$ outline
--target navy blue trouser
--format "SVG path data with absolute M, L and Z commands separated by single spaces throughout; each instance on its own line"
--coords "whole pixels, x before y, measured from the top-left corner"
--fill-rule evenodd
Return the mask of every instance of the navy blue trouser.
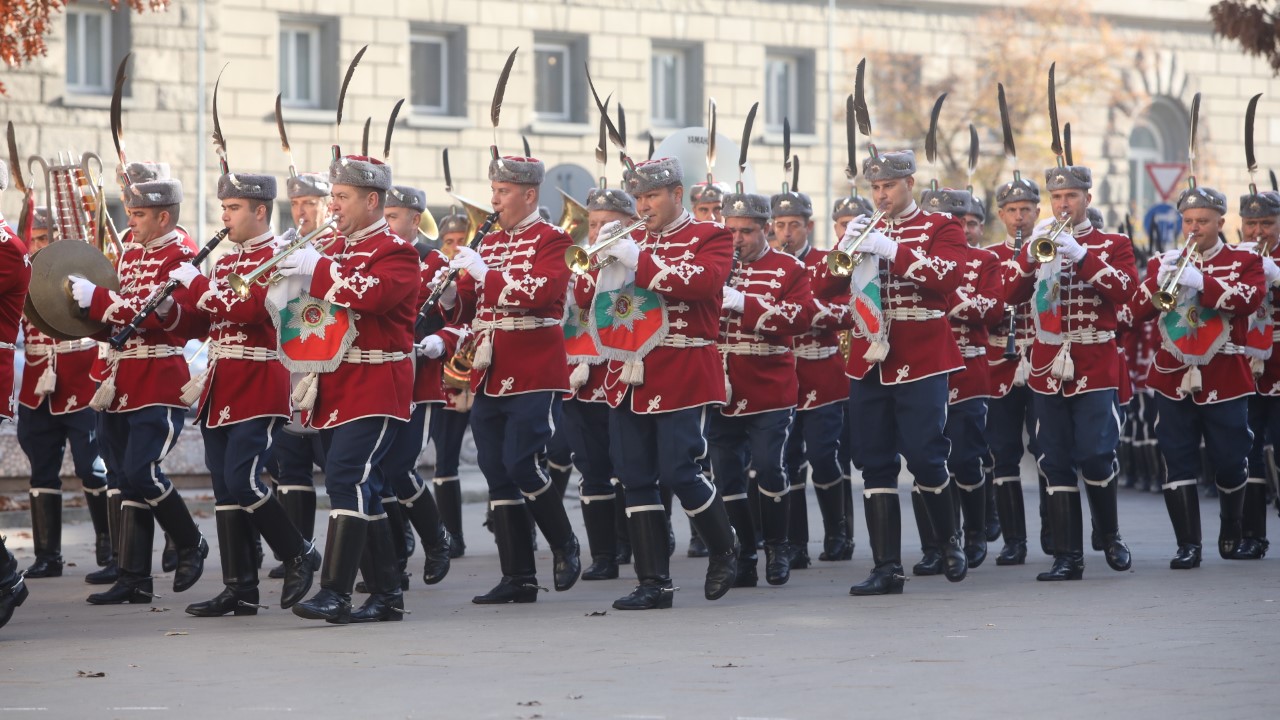
M 1021 475 L 1021 463 L 1024 452 L 1029 451 L 1035 459 L 1039 457 L 1039 447 L 1036 437 L 1032 390 L 1025 386 L 1015 386 L 1004 397 L 987 399 L 986 439 L 994 462 L 994 476 L 995 480 L 1019 479 Z M 1027 440 L 1025 446 L 1023 439 L 1025 429 Z
M 1202 439 L 1218 488 L 1229 491 L 1239 489 L 1245 484 L 1248 473 L 1247 458 L 1254 439 L 1248 423 L 1248 396 L 1217 403 L 1197 405 L 1189 398 L 1177 401 L 1157 394 L 1156 399 L 1158 415 L 1155 431 L 1159 446 L 1168 468 L 1167 483 L 1198 479 L 1203 468 L 1200 451 Z
M 747 462 L 755 474 L 755 479 L 762 494 L 772 498 L 779 498 L 788 492 L 788 483 L 783 468 L 783 458 L 793 414 L 793 410 L 785 409 L 732 417 L 716 413 L 709 418 L 706 439 L 709 447 L 712 475 L 723 497 L 729 500 L 747 498 Z
M 454 479 L 458 478 L 461 448 L 470 419 L 470 412 L 460 412 L 448 410 L 442 410 L 434 414 L 429 427 L 430 437 L 435 446 L 436 453 L 435 478 L 446 479 Z
M 813 482 L 816 487 L 828 487 L 839 481 L 844 475 L 840 458 L 841 437 L 845 431 L 845 403 L 835 403 L 808 410 L 797 410 L 788 436 L 785 454 L 787 472 L 793 484 L 802 485 L 806 482 L 802 472 L 805 463 L 809 466 Z
M 606 496 L 615 494 L 612 484 L 614 469 L 610 457 L 609 421 L 610 409 L 606 403 L 586 402 L 576 399 L 567 399 L 563 405 L 563 421 L 560 429 L 572 452 L 573 463 L 581 476 L 579 487 L 580 496 Z
M 879 370 L 875 367 L 863 380 L 851 379 L 849 406 L 850 440 L 854 463 L 861 464 L 866 490 L 897 488 L 902 459 L 906 460 L 907 467 L 921 487 L 931 489 L 942 488 L 948 481 L 947 460 L 951 445 L 944 433 L 947 413 L 948 383 L 946 374 L 942 374 L 907 383 L 887 386 L 880 381 Z
M 560 392 L 538 391 L 503 397 L 497 397 L 477 392 L 471 411 L 471 427 L 476 446 L 479 466 L 486 479 L 491 501 L 512 501 L 541 492 L 550 482 L 541 465 L 556 425 L 560 422 L 561 406 Z
M 263 469 L 269 464 L 276 437 L 282 433 L 281 428 L 284 422 L 280 417 L 250 419 L 214 428 L 202 426 L 201 431 L 204 439 L 205 461 L 211 475 L 215 501 L 218 506 L 236 505 L 248 509 L 255 509 L 271 496 L 270 487 L 261 479 Z
M 31 466 L 30 487 L 38 489 L 61 490 L 61 466 L 66 447 L 70 446 L 75 473 L 86 490 L 97 490 L 107 486 L 106 468 L 97 451 L 97 412 L 88 408 L 64 414 L 51 414 L 47 398 L 35 410 L 19 405 L 17 411 L 17 439 Z
M 126 412 L 101 412 L 100 448 L 109 471 L 108 476 L 109 484 L 114 474 L 123 499 L 137 502 L 158 501 L 173 485 L 160 468 L 161 461 L 174 447 L 183 428 L 184 410 L 170 407 L 154 406 Z
M 422 449 L 427 428 L 435 420 L 437 405 L 428 403 L 420 403 L 413 408 L 409 421 L 400 428 L 382 462 L 382 471 L 385 481 L 383 497 L 395 496 L 401 500 L 412 501 L 418 498 L 426 488 L 426 484 L 417 472 L 418 458 Z
M 1068 396 L 1034 393 L 1033 402 L 1037 427 L 1036 436 L 1041 452 L 1039 466 L 1049 487 L 1079 487 L 1077 472 L 1087 482 L 1102 483 L 1115 476 L 1118 468 L 1116 453 L 1121 427 L 1117 404 L 1117 390 L 1107 389 Z
M 397 433 L 404 422 L 393 417 L 382 416 L 358 419 L 320 432 L 325 454 L 326 489 L 332 509 L 371 516 L 384 514 L 380 497 L 384 481 L 381 464 Z
M 610 450 L 616 473 L 625 488 L 627 508 L 663 508 L 659 483 L 671 489 L 687 513 L 695 514 L 709 506 L 717 491 L 702 469 L 708 451 L 703 429 L 707 413 L 717 411 L 713 405 L 653 414 L 641 414 L 630 411 L 631 396 L 630 391 L 620 406 L 611 410 L 609 416 Z
M 973 398 L 949 405 L 945 426 L 945 434 L 951 445 L 948 467 L 961 490 L 973 491 L 982 487 L 984 480 L 983 465 L 990 452 L 985 438 L 987 414 L 986 398 Z

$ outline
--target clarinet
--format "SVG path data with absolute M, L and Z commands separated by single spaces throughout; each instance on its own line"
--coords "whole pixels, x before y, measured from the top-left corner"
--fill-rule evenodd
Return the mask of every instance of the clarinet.
M 1006 343 L 1006 347 L 1003 354 L 1003 359 L 1010 360 L 1017 358 L 1019 354 L 1016 347 L 1017 313 L 1017 306 L 1009 306 L 1010 315 Z M 1015 240 L 1014 258 L 1016 258 L 1022 249 L 1023 243 L 1023 232 L 1020 228 L 1016 231 Z
M 420 340 L 431 333 L 428 321 L 439 303 L 444 291 L 455 281 L 460 271 L 453 268 L 448 274 L 443 281 L 435 288 L 421 307 L 415 321 L 415 339 Z M 490 231 L 492 227 L 497 221 L 499 216 L 498 212 L 492 212 L 486 218 L 484 222 L 477 230 L 467 247 L 477 251 L 483 239 Z
M 116 335 L 109 340 L 109 344 L 116 350 L 122 349 L 125 344 L 137 331 L 140 325 L 157 310 L 160 304 L 173 293 L 180 282 L 170 279 L 158 292 L 154 293 L 140 312 Z M 191 259 L 190 264 L 198 267 L 217 246 L 225 239 L 229 232 L 230 228 L 223 228 Z

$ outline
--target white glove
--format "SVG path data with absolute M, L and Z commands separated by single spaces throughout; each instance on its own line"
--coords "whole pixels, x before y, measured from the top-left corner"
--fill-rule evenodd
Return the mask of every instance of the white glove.
M 483 284 L 489 269 L 478 252 L 468 247 L 463 246 L 458 248 L 450 263 L 450 268 L 458 270 L 465 270 L 473 279 L 478 286 Z
M 169 279 L 179 282 L 185 287 L 189 287 L 192 281 L 201 274 L 198 268 L 189 263 L 183 263 L 170 272 Z
M 415 345 L 415 351 L 419 357 L 426 357 L 430 359 L 438 358 L 443 354 L 445 347 L 443 340 L 436 335 L 429 335 Z
M 632 270 L 637 268 L 640 249 L 634 239 L 628 236 L 613 243 L 599 252 L 600 256 L 616 258 L 619 263 Z
M 870 218 L 865 215 L 859 215 L 849 222 L 838 246 L 842 250 L 846 250 L 852 242 L 870 223 Z
M 1280 268 L 1272 258 L 1263 256 L 1262 261 L 1267 286 L 1275 285 L 1280 279 Z
M 1074 263 L 1080 262 L 1086 256 L 1086 250 L 1079 243 L 1071 233 L 1063 232 L 1057 235 L 1053 240 L 1058 249 L 1058 252 L 1065 258 Z
M 895 261 L 898 248 L 898 244 L 894 241 L 888 238 L 883 232 L 873 229 L 863 242 L 859 249 L 863 252 L 879 256 L 891 262 Z
M 1201 271 L 1193 265 L 1188 264 L 1178 281 L 1178 285 L 1199 291 L 1204 289 L 1204 277 Z
M 740 291 L 732 287 L 724 287 L 723 292 L 722 309 L 740 313 L 744 311 L 745 303 L 745 295 Z
M 92 302 L 94 292 L 97 286 L 86 278 L 78 275 L 72 275 L 68 277 L 71 284 L 72 297 L 80 308 L 85 309 L 89 308 Z
M 278 267 L 280 274 L 287 277 L 297 275 L 309 276 L 314 274 L 316 266 L 322 255 L 311 246 L 305 246 L 291 254 L 281 261 Z
M 168 317 L 175 303 L 171 294 L 162 300 L 157 306 L 156 312 L 159 317 L 164 318 Z
M 447 310 L 451 309 L 456 305 L 457 293 L 457 288 L 456 283 L 451 282 L 440 295 L 440 306 Z M 439 269 L 430 282 L 430 286 L 434 288 L 443 283 L 450 272 L 450 268 L 446 266 Z

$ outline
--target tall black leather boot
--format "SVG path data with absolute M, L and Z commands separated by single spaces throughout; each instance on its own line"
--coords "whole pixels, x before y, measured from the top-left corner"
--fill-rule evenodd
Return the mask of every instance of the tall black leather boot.
M 316 494 L 314 489 L 303 486 L 280 486 L 277 491 L 278 502 L 282 506 L 289 521 L 298 531 L 305 540 L 312 541 L 316 535 L 314 530 L 316 515 Z M 287 569 L 283 562 L 270 571 L 268 577 L 275 579 L 281 579 L 285 577 Z
M 901 520 L 900 501 L 896 491 L 884 492 L 874 492 L 864 498 L 864 509 L 869 541 L 875 566 L 866 580 L 851 587 L 849 593 L 855 596 L 870 596 L 902 593 L 905 580 L 904 570 L 901 561 Z
M 758 583 L 758 552 L 756 548 L 756 530 L 753 524 L 750 500 L 744 496 L 738 496 L 723 502 L 727 515 L 739 541 L 739 553 L 736 566 L 736 576 L 734 587 L 756 587 Z
M 18 570 L 18 564 L 16 559 L 5 545 L 3 536 L 0 536 L 0 628 L 4 627 L 12 617 L 15 608 L 23 604 L 30 594 L 25 585 L 23 576 Z
M 110 532 L 109 513 L 109 506 L 106 487 L 93 490 L 85 489 L 84 493 L 87 507 L 95 533 L 95 559 L 98 567 L 105 567 L 112 561 L 113 551 Z
M 1179 485 L 1163 488 L 1164 498 L 1174 532 L 1178 548 L 1170 563 L 1170 569 L 1190 569 L 1199 567 L 1201 560 L 1201 528 L 1199 502 L 1196 481 L 1184 481 Z
M 322 559 L 312 540 L 303 534 L 292 524 L 284 507 L 273 494 L 256 507 L 249 515 L 251 526 L 257 530 L 276 554 L 284 559 L 282 566 L 284 572 L 280 603 L 281 609 L 289 609 L 306 595 L 312 587 L 314 575 L 321 567 Z
M 710 505 L 690 518 L 691 522 L 696 525 L 709 551 L 708 566 L 704 587 L 704 596 L 709 600 L 716 600 L 722 597 L 735 585 L 737 574 L 738 546 L 722 499 L 718 493 L 713 497 Z
M 426 585 L 439 584 L 450 571 L 452 538 L 442 522 L 434 499 L 424 485 L 414 497 L 401 500 L 400 506 L 407 522 L 421 536 L 424 559 L 423 580 Z
M 933 535 L 937 539 L 943 558 L 943 574 L 951 582 L 961 582 L 966 576 L 968 567 L 967 560 L 961 540 L 961 531 L 956 522 L 955 498 L 949 488 L 943 488 L 942 492 L 934 492 L 922 486 L 920 493 Z
M 988 542 L 994 542 L 1000 539 L 1003 520 L 999 513 L 994 482 L 994 466 L 983 466 L 984 480 L 984 492 L 986 499 L 986 538 Z
M 914 487 L 910 494 L 914 517 L 921 541 L 922 559 L 913 566 L 912 573 L 917 576 L 931 576 L 943 574 L 943 562 L 940 544 L 933 534 L 922 496 L 922 492 L 918 487 Z
M 188 605 L 185 611 L 191 615 L 199 617 L 220 617 L 228 614 L 241 615 L 257 615 L 259 607 L 258 575 L 252 537 L 252 525 L 247 512 L 238 507 L 220 507 L 215 509 L 215 518 L 224 587 L 222 591 L 211 600 Z
M 1004 538 L 1004 545 L 996 559 L 997 566 L 1024 565 L 1027 554 L 1027 532 L 1022 484 L 1020 480 L 1006 479 L 1001 483 L 995 486 L 995 490 Z
M 977 568 L 985 561 L 987 554 L 987 542 L 986 538 L 987 526 L 986 512 L 987 508 L 987 497 L 985 480 L 982 486 L 971 490 L 957 485 L 958 490 L 957 494 L 963 517 L 963 548 L 969 568 Z
M 614 526 L 616 497 L 612 496 L 582 497 L 581 507 L 592 563 L 581 575 L 582 580 L 597 580 L 614 579 L 620 576 L 617 561 L 617 534 Z
M 761 518 L 766 558 L 766 580 L 771 585 L 783 585 L 788 581 L 796 548 L 793 540 L 788 540 L 788 536 L 795 538 L 794 534 L 789 533 L 789 524 L 796 518 L 789 508 L 793 500 L 803 500 L 803 493 L 795 499 L 795 488 L 804 486 L 792 486 L 792 491 L 777 497 L 772 497 L 762 493 L 761 502 Z
M 787 495 L 789 499 L 782 501 L 790 507 L 787 528 L 787 536 L 791 549 L 790 569 L 800 570 L 810 568 L 811 560 L 808 549 L 809 535 L 807 505 L 807 483 L 802 480 L 790 485 Z M 762 528 L 764 525 L 764 505 L 772 501 L 773 497 L 761 496 L 761 514 Z M 768 548 L 768 539 L 766 535 L 766 555 Z
M 61 552 L 62 522 L 62 496 L 60 490 L 32 489 L 30 496 L 30 509 L 35 560 L 25 573 L 26 578 L 41 578 L 60 577 L 63 573 L 64 562 Z
M 549 487 L 535 496 L 525 500 L 538 527 L 546 538 L 553 552 L 554 587 L 558 591 L 569 590 L 578 580 L 581 573 L 580 547 L 564 506 L 563 499 Z
M 1263 559 L 1269 546 L 1266 530 L 1267 514 L 1266 491 L 1266 480 L 1261 478 L 1249 478 L 1244 489 L 1244 505 L 1242 519 L 1242 540 L 1235 559 Z
M 632 549 L 630 539 L 628 517 L 626 513 L 626 507 L 625 490 L 620 481 L 614 480 L 613 484 L 615 492 L 615 528 L 617 539 L 617 550 L 616 557 L 618 566 L 631 564 L 632 558 Z
M 350 622 L 352 609 L 351 595 L 366 542 L 369 520 L 364 516 L 339 512 L 329 516 L 326 546 L 321 569 L 321 589 L 311 598 L 293 605 L 292 612 L 297 616 L 308 619 L 321 619 L 334 624 L 346 624 Z
M 372 520 L 367 525 L 367 536 L 361 563 L 361 570 L 370 594 L 361 607 L 353 611 L 350 618 L 352 623 L 392 621 L 401 621 L 405 612 L 401 582 L 401 572 L 396 548 L 395 529 L 386 517 Z
M 1038 581 L 1057 581 L 1080 580 L 1084 569 L 1083 552 L 1083 524 L 1080 494 L 1076 489 L 1065 488 L 1046 493 L 1045 502 L 1048 522 L 1051 532 L 1054 554 L 1054 561 L 1050 570 L 1037 575 Z
M 465 555 L 465 545 L 463 533 L 462 512 L 462 498 L 460 482 L 458 478 L 433 478 L 435 500 L 442 523 L 450 537 L 449 558 L 454 559 Z
M 180 494 L 172 487 L 160 500 L 152 504 L 155 520 L 172 539 L 177 551 L 177 565 L 174 571 L 173 587 L 175 592 L 182 592 L 194 585 L 201 577 L 204 561 L 209 551 L 208 544 L 201 534 Z
M 814 484 L 814 490 L 824 527 L 823 549 L 819 556 L 819 561 L 837 561 L 845 559 L 848 542 L 848 530 L 845 525 L 846 521 L 844 510 L 844 497 L 848 483 L 842 479 L 824 487 Z
M 1084 480 L 1084 487 L 1089 503 L 1094 530 L 1109 567 L 1116 571 L 1127 571 L 1132 565 L 1130 550 L 1120 535 L 1118 528 L 1118 489 L 1114 476 L 1106 485 L 1099 486 Z
M 634 565 L 639 583 L 631 593 L 615 601 L 613 607 L 619 610 L 669 609 L 672 605 L 674 590 L 669 570 L 669 556 L 667 552 L 666 534 L 668 523 L 664 512 L 652 509 L 633 512 L 628 516 L 627 523 L 634 554 Z
M 123 497 L 119 490 L 108 490 L 106 496 L 108 529 L 110 537 L 110 557 L 108 563 L 100 570 L 86 574 L 85 582 L 89 584 L 114 584 L 119 576 L 119 550 L 121 531 L 121 508 Z
M 1234 488 L 1219 488 L 1220 522 L 1220 529 L 1218 541 L 1218 549 L 1221 558 L 1230 560 L 1235 559 L 1242 559 L 1237 556 L 1239 552 L 1243 534 L 1242 524 L 1245 496 L 1245 485 Z
M 528 603 L 537 601 L 538 586 L 531 532 L 532 524 L 530 515 L 522 501 L 515 504 L 491 505 L 493 527 L 503 576 L 498 585 L 485 594 L 473 598 L 472 602 L 478 604 Z
M 89 603 L 98 605 L 132 603 L 149 604 L 154 597 L 152 576 L 152 546 L 155 530 L 155 519 L 151 508 L 143 502 L 125 501 L 121 505 L 120 524 L 120 543 L 118 551 L 119 575 L 112 587 L 103 592 L 90 595 L 87 599 Z

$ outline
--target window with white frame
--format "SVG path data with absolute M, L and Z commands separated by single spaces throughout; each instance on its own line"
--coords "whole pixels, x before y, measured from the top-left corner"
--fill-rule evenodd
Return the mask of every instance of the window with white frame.
M 414 110 L 426 114 L 445 115 L 450 113 L 451 39 L 448 34 L 431 32 L 415 32 L 410 36 L 411 59 L 411 102 Z
M 572 46 L 568 43 L 556 43 L 544 42 L 535 45 L 535 111 L 539 120 L 558 122 L 568 122 L 572 120 L 572 111 L 571 100 L 573 95 L 570 83 L 571 74 Z
M 687 124 L 687 101 L 688 55 L 684 49 L 655 47 L 652 54 L 651 65 L 651 110 L 652 122 L 655 126 L 682 127 Z
M 799 59 L 789 55 L 768 54 L 765 61 L 765 122 L 767 131 L 778 132 L 782 130 L 784 118 L 789 119 L 793 129 L 799 120 Z
M 84 94 L 109 94 L 112 90 L 112 75 L 113 47 L 112 16 L 108 6 L 88 3 L 69 6 L 66 11 L 67 29 L 66 81 L 68 92 Z
M 317 108 L 322 106 L 321 87 L 321 57 L 322 27 L 317 24 L 290 22 L 281 22 L 279 34 L 279 86 L 283 104 L 292 107 Z

